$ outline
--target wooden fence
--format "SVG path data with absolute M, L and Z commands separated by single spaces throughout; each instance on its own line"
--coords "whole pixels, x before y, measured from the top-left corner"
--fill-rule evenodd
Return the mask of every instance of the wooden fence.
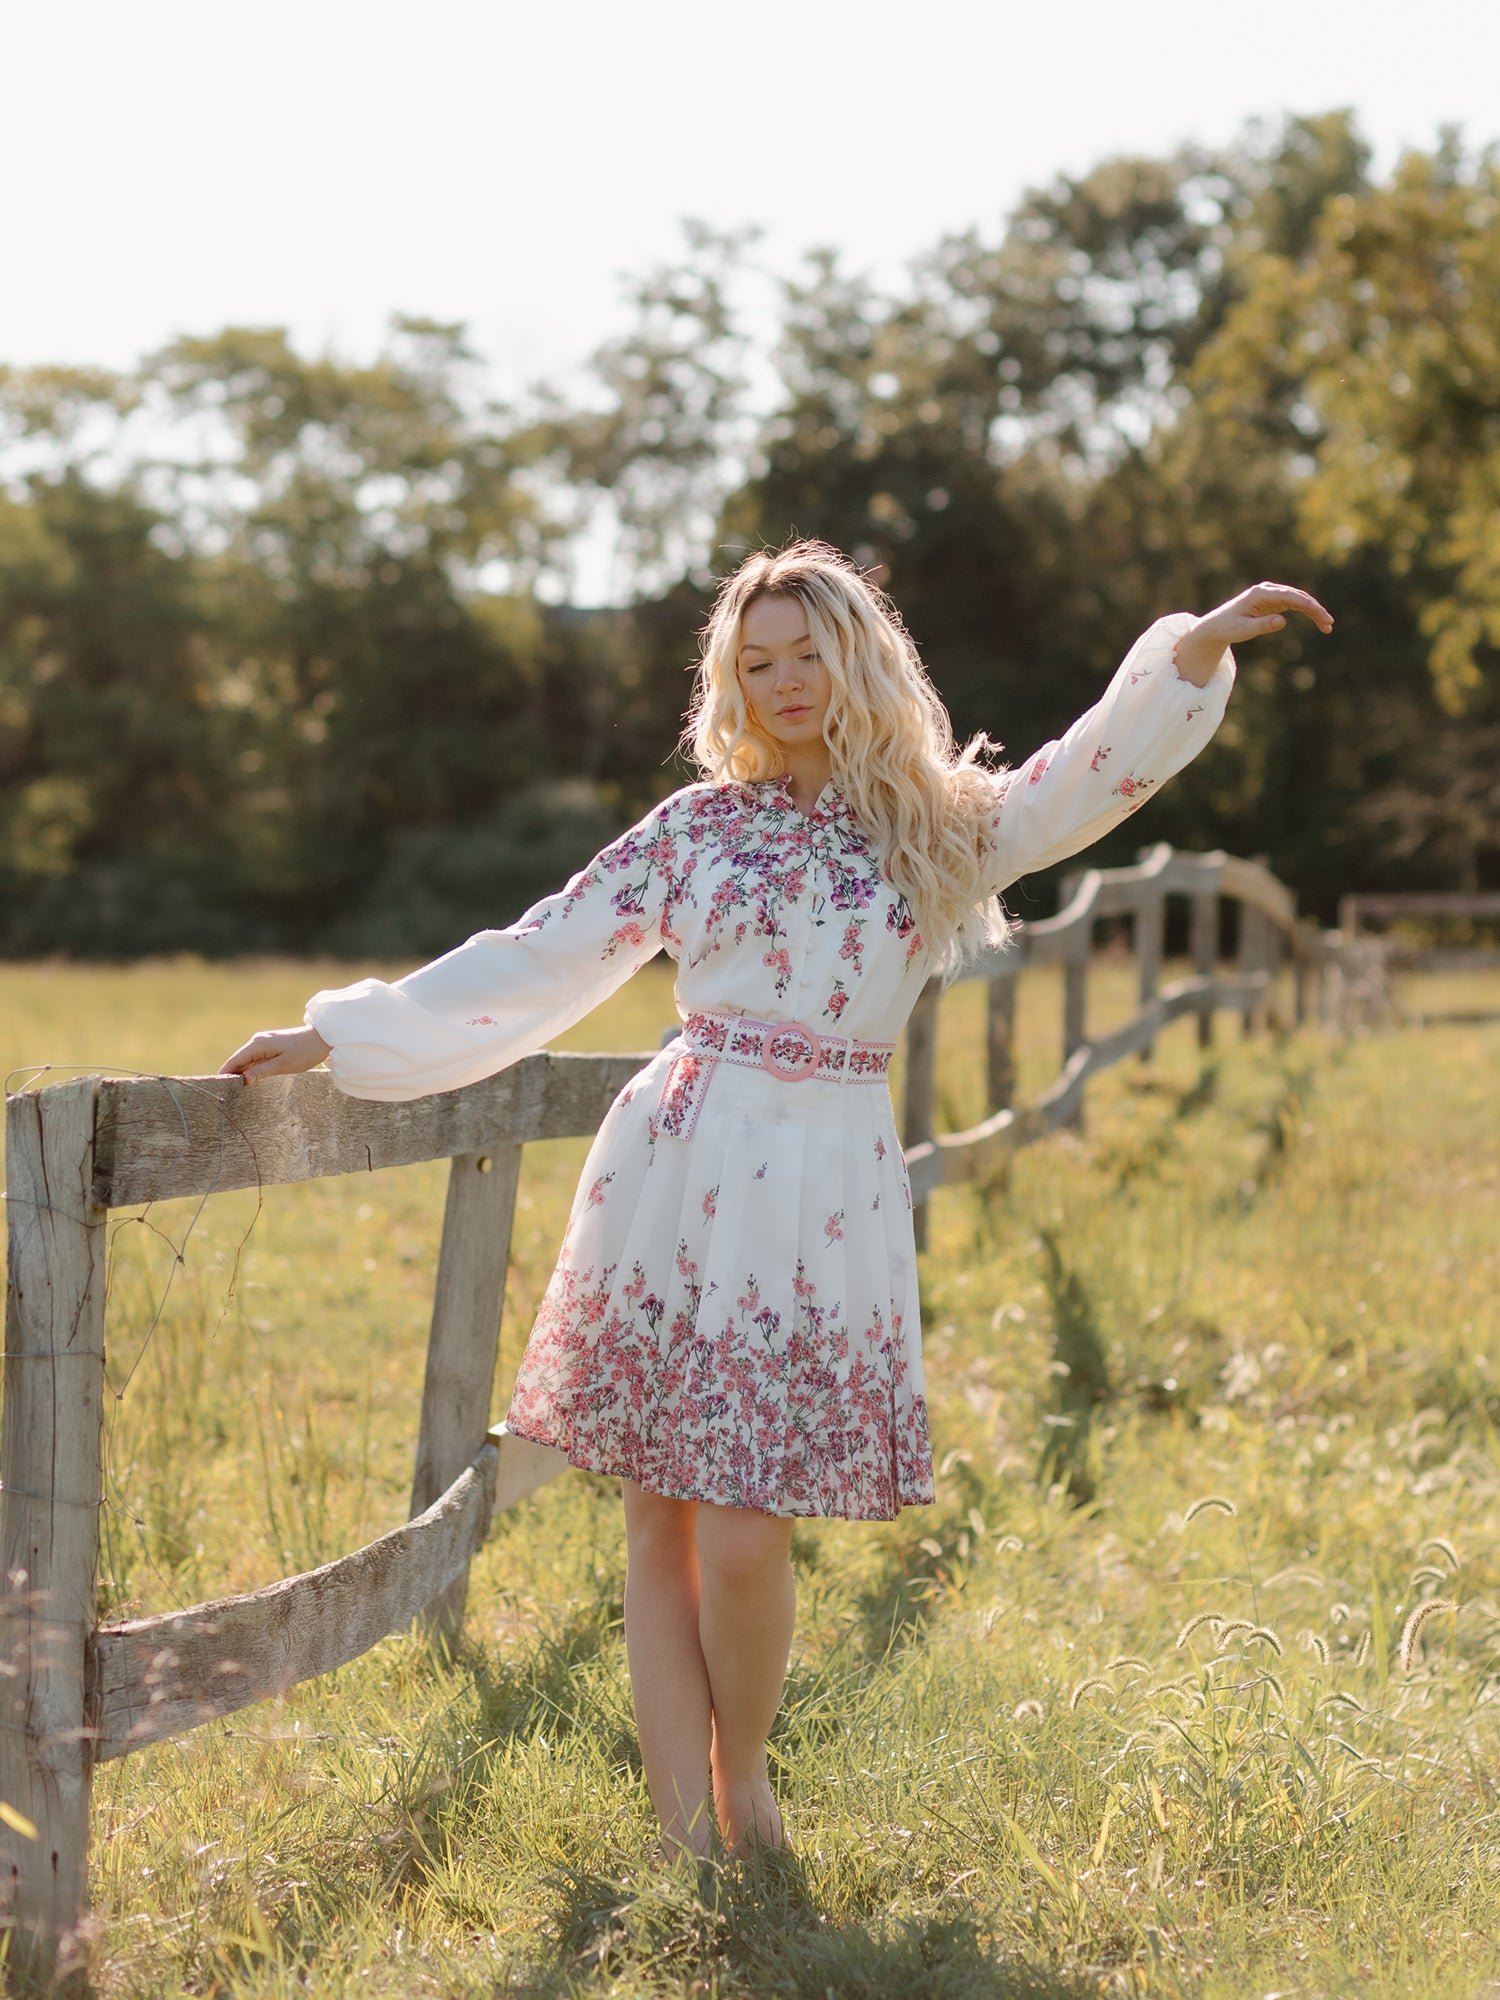
M 268 1081 L 247 1090 L 237 1078 L 84 1079 L 12 1097 L 7 1128 L 9 1262 L 0 1469 L 0 1798 L 36 1828 L 0 1827 L 0 1892 L 16 1949 L 48 1963 L 85 1908 L 91 1772 L 96 1764 L 234 1711 L 347 1662 L 420 1616 L 433 1635 L 452 1638 L 462 1621 L 469 1565 L 498 1510 L 514 1504 L 564 1467 L 559 1454 L 487 1427 L 522 1147 L 534 1139 L 589 1135 L 644 1056 L 539 1054 L 466 1089 L 397 1105 L 341 1097 L 326 1072 Z M 104 1382 L 106 1222 L 110 1209 L 439 1159 L 452 1161 L 439 1252 L 409 1522 L 347 1557 L 253 1593 L 102 1627 L 96 1621 Z M 1130 1054 L 1145 1054 L 1168 1022 L 1191 1013 L 1206 1044 L 1216 1009 L 1233 1008 L 1247 1025 L 1272 1005 L 1282 960 L 1295 964 L 1294 1011 L 1347 1011 L 1348 954 L 1296 921 L 1290 894 L 1257 863 L 1155 847 L 1133 868 L 1083 874 L 1063 911 L 963 973 L 989 982 L 989 1117 L 972 1131 L 940 1136 L 932 1129 L 939 992 L 924 993 L 907 1034 L 904 1114 L 908 1164 L 922 1224 L 928 1196 L 1078 1116 L 1089 1078 Z M 1015 978 L 1022 965 L 1064 966 L 1064 1064 L 1058 1081 L 1028 1108 L 1011 1105 Z M 1090 1044 L 1085 1039 L 1086 982 L 1095 923 L 1122 915 L 1132 920 L 1142 1008 L 1129 1024 Z M 1189 900 L 1194 975 L 1160 986 L 1167 897 Z M 1239 903 L 1237 963 L 1217 967 L 1220 898 Z
M 1161 843 L 1143 852 L 1135 867 L 1088 871 L 1075 878 L 1064 908 L 1053 918 L 1023 926 L 1007 949 L 972 960 L 959 978 L 987 982 L 988 1117 L 970 1130 L 939 1136 L 934 1132 L 939 984 L 928 986 L 907 1032 L 902 1136 L 914 1198 L 919 1244 L 925 1241 L 925 1201 L 938 1186 L 987 1172 L 1003 1157 L 1080 1118 L 1089 1079 L 1131 1054 L 1148 1055 L 1163 1027 L 1186 1014 L 1196 1017 L 1200 1047 L 1210 1044 L 1216 1010 L 1234 1010 L 1248 1032 L 1258 1015 L 1275 1012 L 1282 966 L 1292 966 L 1291 1014 L 1299 1025 L 1312 1014 L 1341 1029 L 1383 1013 L 1379 958 L 1297 919 L 1293 896 L 1262 864 L 1219 853 L 1189 854 Z M 1063 1066 L 1058 1078 L 1031 1106 L 1013 1106 L 1016 980 L 1024 967 L 1051 964 L 1063 967 Z M 1123 918 L 1130 922 L 1140 1010 L 1128 1023 L 1090 1042 L 1086 1039 L 1087 983 L 1098 923 Z M 1192 976 L 1161 986 L 1168 898 L 1186 901 Z M 1231 971 L 1218 969 L 1221 898 L 1238 904 L 1236 960 Z
M 1400 998 L 1399 977 L 1404 974 L 1492 971 L 1500 967 L 1500 945 L 1493 941 L 1500 926 L 1500 892 L 1418 892 L 1351 894 L 1339 899 L 1339 929 L 1347 948 L 1378 958 L 1391 1013 L 1408 1023 L 1426 1024 L 1487 1022 L 1500 1017 L 1494 1007 L 1424 1010 L 1419 1016 Z M 1419 944 L 1383 927 L 1404 924 L 1426 930 L 1458 924 L 1490 933 L 1491 943 Z

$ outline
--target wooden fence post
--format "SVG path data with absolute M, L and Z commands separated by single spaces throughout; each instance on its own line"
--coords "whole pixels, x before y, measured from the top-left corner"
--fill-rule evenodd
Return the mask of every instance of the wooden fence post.
M 1012 1105 L 1015 1086 L 1014 1040 L 1017 985 L 1017 972 L 1009 971 L 995 975 L 987 983 L 987 1109 L 991 1114 Z
M 1194 890 L 1191 899 L 1191 952 L 1194 971 L 1199 977 L 1211 978 L 1215 971 L 1218 949 L 1218 894 L 1216 889 Z M 1198 1046 L 1203 1050 L 1213 1045 L 1214 1011 L 1211 999 L 1205 999 L 1196 1012 Z
M 1264 918 L 1248 904 L 1241 901 L 1239 915 L 1239 939 L 1237 957 L 1237 967 L 1241 977 L 1247 977 L 1262 969 L 1264 939 L 1263 934 Z M 1243 1009 L 1241 1019 L 1242 1034 L 1247 1037 L 1254 1032 L 1257 1008 L 1252 1002 Z
M 1087 978 L 1092 941 L 1092 925 L 1084 924 L 1069 941 L 1069 949 L 1064 964 L 1063 1066 L 1084 1045 L 1086 1037 Z M 1083 1099 L 1081 1093 L 1075 1109 L 1068 1123 L 1081 1129 L 1083 1121 Z
M 1285 1033 L 1286 1019 L 1281 1005 L 1280 980 L 1285 958 L 1285 939 L 1280 928 L 1266 916 L 1263 920 L 1264 968 L 1269 976 L 1262 1024 L 1275 1033 Z
M 1294 1024 L 1299 1028 L 1305 1024 L 1308 1012 L 1308 994 L 1310 970 L 1307 950 L 1300 923 L 1291 940 L 1293 963 L 1293 998 Z
M 941 986 L 933 980 L 923 990 L 910 1017 L 906 1032 L 902 1146 L 907 1149 L 934 1136 L 936 1086 L 937 1012 Z M 913 1223 L 916 1248 L 925 1250 L 927 1239 L 927 1203 L 924 1199 L 913 1204 Z
M 413 1519 L 431 1506 L 474 1458 L 488 1428 L 522 1146 L 513 1144 L 452 1159 L 435 1287 L 411 1505 Z M 423 1621 L 429 1636 L 451 1646 L 462 1627 L 468 1583 L 468 1567 L 428 1608 Z
M 1141 1007 L 1146 1007 L 1155 999 L 1158 989 L 1164 950 L 1165 912 L 1165 893 L 1159 888 L 1152 886 L 1140 890 L 1134 918 L 1135 941 L 1138 970 L 1138 994 Z M 1155 1045 L 1148 1042 L 1140 1052 L 1140 1061 L 1150 1061 Z
M 0 1798 L 34 1824 L 36 1837 L 0 1826 L 6 1924 L 13 1929 L 12 1954 L 41 1971 L 70 1969 L 68 1940 L 85 1908 L 92 1750 L 85 1696 L 85 1651 L 95 1626 L 101 1469 L 106 1213 L 93 1202 L 97 1077 L 12 1097 L 7 1118 L 8 1246 L 3 1434 L 0 1438 L 0 1558 L 4 1571 L 0 1621 Z

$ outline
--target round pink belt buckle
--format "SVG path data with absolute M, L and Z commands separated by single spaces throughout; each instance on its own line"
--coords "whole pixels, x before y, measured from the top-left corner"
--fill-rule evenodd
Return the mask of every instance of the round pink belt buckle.
M 763 1067 L 780 1081 L 804 1081 L 815 1073 L 819 1065 L 822 1049 L 821 1039 L 809 1029 L 798 1023 L 768 1029 L 762 1046 L 761 1059 Z

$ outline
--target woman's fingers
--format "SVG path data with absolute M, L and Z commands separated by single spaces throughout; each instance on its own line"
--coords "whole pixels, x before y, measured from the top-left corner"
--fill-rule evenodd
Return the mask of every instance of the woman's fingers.
M 1246 607 L 1254 617 L 1278 611 L 1297 610 L 1308 616 L 1325 632 L 1332 630 L 1333 617 L 1312 594 L 1296 587 L 1267 582 L 1263 582 L 1245 594 L 1248 603 Z
M 225 1075 L 244 1074 L 246 1070 L 260 1059 L 257 1044 L 263 1038 L 256 1036 L 236 1050 L 221 1064 L 218 1074 Z
M 329 1046 L 313 1028 L 303 1027 L 295 1029 L 259 1032 L 226 1059 L 218 1073 L 222 1075 L 240 1075 L 248 1084 L 269 1076 L 302 1072 L 315 1067 L 329 1052 Z

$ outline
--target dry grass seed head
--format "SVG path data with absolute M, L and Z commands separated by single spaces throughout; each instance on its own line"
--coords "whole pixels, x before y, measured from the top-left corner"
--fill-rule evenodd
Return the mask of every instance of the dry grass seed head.
M 1451 1541 L 1441 1536 L 1434 1536 L 1426 1539 L 1419 1547 L 1416 1553 L 1419 1560 L 1431 1551 L 1443 1555 L 1454 1572 L 1461 1567 L 1461 1562 Z
M 1178 1634 L 1175 1643 L 1175 1650 L 1181 1650 L 1195 1632 L 1204 1626 L 1223 1627 L 1229 1622 L 1224 1615 L 1214 1611 L 1207 1611 L 1197 1614 L 1183 1625 Z
M 1268 1645 L 1278 1657 L 1284 1657 L 1284 1650 L 1281 1640 L 1273 1629 L 1263 1626 L 1252 1626 L 1246 1636 L 1246 1643 L 1260 1642 Z
M 1092 1691 L 1100 1690 L 1113 1695 L 1114 1691 L 1112 1684 L 1104 1677 L 1095 1675 L 1081 1680 L 1072 1690 L 1069 1701 L 1070 1710 L 1076 1710 L 1082 1700 Z
M 1436 1598 L 1424 1601 L 1413 1610 L 1403 1628 L 1398 1649 L 1398 1659 L 1402 1673 L 1410 1673 L 1416 1658 L 1421 1634 L 1428 1621 L 1440 1613 L 1457 1613 L 1460 1607 L 1455 1600 Z
M 1315 1654 L 1322 1665 L 1328 1665 L 1330 1658 L 1329 1650 L 1325 1641 L 1316 1633 L 1309 1629 L 1304 1629 L 1299 1635 L 1299 1641 L 1305 1649 Z
M 1319 1706 L 1337 1705 L 1349 1708 L 1362 1715 L 1368 1712 L 1363 1704 L 1350 1691 L 1338 1690 L 1323 1698 Z
M 1353 1663 L 1354 1667 L 1361 1667 L 1366 1664 L 1372 1649 L 1372 1633 L 1367 1629 L 1362 1636 L 1357 1650 L 1354 1656 Z
M 1168 1694 L 1174 1694 L 1184 1701 L 1199 1706 L 1203 1705 L 1204 1697 L 1201 1688 L 1195 1676 L 1185 1676 L 1158 1684 L 1148 1692 L 1151 1698 Z
M 1183 1522 L 1184 1528 L 1202 1513 L 1212 1511 L 1221 1513 L 1231 1518 L 1237 1516 L 1238 1509 L 1234 1502 L 1225 1496 L 1217 1495 L 1207 1495 L 1190 1504 L 1184 1515 Z
M 1112 1673 L 1123 1668 L 1133 1668 L 1146 1672 L 1151 1671 L 1151 1663 L 1140 1657 L 1127 1655 L 1117 1657 L 1111 1660 L 1104 1669 L 1104 1673 Z
M 1431 1582 L 1439 1584 L 1446 1582 L 1449 1572 L 1434 1565 L 1423 1564 L 1412 1571 L 1409 1580 L 1409 1587 L 1415 1590 L 1424 1582 Z
M 1032 1720 L 1040 1722 L 1044 1719 L 1045 1712 L 1041 1702 L 1033 1698 L 1027 1698 L 1017 1704 L 1013 1710 L 1013 1720 L 1017 1721 Z

